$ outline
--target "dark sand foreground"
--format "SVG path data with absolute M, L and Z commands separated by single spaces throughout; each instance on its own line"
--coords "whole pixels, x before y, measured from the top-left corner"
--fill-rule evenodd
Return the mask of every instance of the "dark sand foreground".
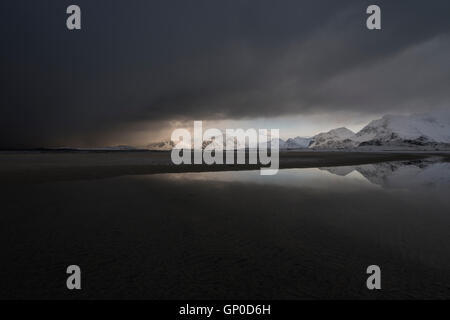
M 4 257 L 0 272 L 0 298 L 9 299 L 329 299 L 447 299 L 450 295 L 450 238 L 449 163 L 411 160 L 402 162 L 403 167 L 392 163 L 380 164 L 378 173 L 375 165 L 361 166 L 358 172 L 342 175 L 340 170 L 348 167 L 320 169 L 315 168 L 282 170 L 275 176 L 261 176 L 258 171 L 243 171 L 134 175 L 101 179 L 58 181 L 43 183 L 2 183 L 2 212 L 0 216 L 0 249 Z M 153 170 L 151 165 L 135 166 L 139 161 L 146 162 L 151 160 L 150 154 L 32 154 L 33 163 L 16 155 L 16 164 L 10 163 L 9 168 L 29 168 L 30 177 L 43 181 L 47 178 L 99 177 L 97 171 L 109 174 L 138 173 L 138 169 Z M 283 162 L 305 166 L 315 164 L 378 161 L 383 158 L 417 158 L 410 155 L 381 155 L 311 154 L 300 157 L 285 154 Z M 66 289 L 66 267 L 74 263 L 82 268 L 82 290 L 75 292 Z M 382 269 L 381 290 L 374 292 L 366 288 L 366 268 L 374 263 Z M 112 171 L 102 171 L 103 163 L 108 163 Z M 365 179 L 360 173 L 363 166 L 367 169 Z
M 161 174 L 152 173 L 168 172 L 258 169 L 250 166 L 173 166 L 168 152 L 2 152 L 0 156 L 2 207 L 0 218 L 0 250 L 5 258 L 0 269 L 0 299 L 328 299 L 447 299 L 450 295 L 450 244 L 449 157 L 444 154 L 309 152 L 288 152 L 281 155 L 281 168 L 308 168 L 283 170 L 274 176 L 262 177 L 258 171 L 241 171 Z M 82 268 L 82 290 L 75 292 L 66 288 L 66 267 L 74 263 Z M 366 288 L 367 266 L 377 264 L 382 270 L 382 290 L 374 292 Z M 359 166 L 349 174 L 348 167 L 333 166 Z M 398 161 L 377 164 L 359 165 L 385 161 Z M 420 159 L 434 157 L 433 161 Z

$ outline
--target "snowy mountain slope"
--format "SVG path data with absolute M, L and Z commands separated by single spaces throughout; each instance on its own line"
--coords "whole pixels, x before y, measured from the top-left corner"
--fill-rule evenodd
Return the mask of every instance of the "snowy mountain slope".
M 278 143 L 280 151 L 281 150 L 289 150 L 304 149 L 308 148 L 309 144 L 310 144 L 312 139 L 308 138 L 297 137 L 295 138 L 290 138 L 286 140 L 280 139 L 278 139 Z M 271 140 L 269 147 L 274 144 L 274 140 Z M 260 146 L 264 144 L 264 142 L 263 142 L 259 144 Z
M 340 128 L 332 130 L 326 133 L 320 133 L 313 138 L 314 142 L 310 147 L 314 149 L 351 149 L 355 148 L 372 150 L 381 148 L 388 149 L 431 149 L 450 149 L 450 116 L 444 113 L 437 113 L 433 114 L 397 115 L 385 115 L 381 119 L 373 120 L 356 134 L 345 128 Z
M 304 149 L 309 147 L 313 140 L 312 138 L 296 137 L 294 138 L 290 138 L 286 140 L 286 149 Z
M 288 146 L 286 141 L 282 139 L 278 139 L 278 141 L 279 149 L 283 150 L 288 149 Z M 272 139 L 270 143 L 269 149 L 270 147 L 270 146 L 274 145 L 274 139 Z
M 386 115 L 379 119 L 373 121 L 356 134 L 355 140 L 360 146 L 369 145 L 403 145 L 407 144 L 421 146 L 439 143 L 450 143 L 450 121 L 444 117 L 440 117 L 436 115 L 426 114 L 417 114 L 412 116 L 398 115 Z
M 207 141 L 203 141 L 203 148 L 204 150 L 207 146 L 209 149 L 222 150 L 243 150 L 251 147 L 249 145 L 247 138 L 246 141 L 241 141 L 235 137 L 234 136 L 228 137 L 224 135 L 221 139 L 217 137 L 215 137 Z M 283 140 L 279 139 L 279 143 L 280 147 L 285 145 Z M 254 147 L 256 150 L 257 145 Z M 261 142 L 260 145 L 262 144 Z
M 219 150 L 241 150 L 249 148 L 248 141 L 244 143 L 240 142 L 237 138 L 233 137 L 229 137 L 220 139 L 219 137 L 214 137 L 210 139 L 202 142 L 201 149 L 206 149 L 204 148 Z M 165 141 L 147 144 L 147 149 L 151 150 L 160 151 L 169 151 L 175 148 L 184 149 L 194 149 L 194 145 L 190 146 L 181 142 Z M 279 149 L 288 149 L 287 143 L 282 139 L 278 139 Z M 271 140 L 268 144 L 266 141 L 266 148 L 270 148 L 270 146 L 274 144 L 274 140 Z M 258 147 L 260 147 L 265 143 L 260 142 Z
M 355 134 L 354 132 L 344 127 L 334 129 L 324 133 L 320 133 L 313 137 L 313 142 L 310 146 L 310 148 L 317 149 L 336 149 L 351 148 L 357 145 L 354 140 Z
M 214 137 L 209 140 L 205 141 L 203 141 L 202 145 L 202 149 L 209 148 L 207 149 L 224 150 L 245 149 L 245 143 L 241 143 L 234 137 L 228 137 L 222 136 L 222 138 L 221 139 L 219 135 L 218 137 Z

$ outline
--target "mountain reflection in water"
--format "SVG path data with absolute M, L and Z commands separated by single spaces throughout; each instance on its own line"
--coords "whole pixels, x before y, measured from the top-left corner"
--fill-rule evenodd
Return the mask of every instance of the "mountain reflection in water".
M 327 167 L 299 169 L 281 169 L 276 176 L 261 176 L 258 171 L 244 171 L 210 172 L 166 174 L 160 175 L 166 179 L 173 180 L 207 181 L 262 184 L 292 187 L 308 187 L 314 189 L 327 189 L 336 184 L 340 184 L 347 189 L 354 187 L 369 188 L 379 186 L 386 188 L 404 188 L 408 189 L 425 188 L 450 188 L 450 162 L 441 162 L 439 158 L 431 158 L 426 160 L 389 162 L 352 166 Z
M 446 162 L 440 162 L 439 158 L 415 161 L 407 161 L 380 163 L 356 166 L 333 167 L 329 168 L 321 168 L 321 170 L 325 170 L 333 174 L 340 176 L 347 176 L 355 172 L 360 174 L 373 184 L 379 185 L 385 188 L 450 188 L 450 163 Z

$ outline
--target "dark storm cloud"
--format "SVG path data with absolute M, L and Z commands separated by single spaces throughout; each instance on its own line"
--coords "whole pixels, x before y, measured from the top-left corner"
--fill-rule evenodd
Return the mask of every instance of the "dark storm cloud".
M 227 1 L 166 1 L 18 1 L 1 2 L 2 69 L 1 76 L 0 147 L 14 147 L 65 144 L 98 144 L 113 132 L 126 132 L 128 128 L 147 121 L 153 131 L 160 130 L 165 120 L 202 119 L 234 119 L 320 112 L 353 111 L 372 113 L 375 108 L 377 112 L 414 111 L 449 105 L 450 48 L 450 5 L 449 1 L 379 1 L 347 0 L 269 1 L 259 0 Z M 82 8 L 82 30 L 70 32 L 65 27 L 65 8 L 74 2 Z M 365 27 L 366 7 L 374 2 L 382 8 L 382 31 L 368 31 Z

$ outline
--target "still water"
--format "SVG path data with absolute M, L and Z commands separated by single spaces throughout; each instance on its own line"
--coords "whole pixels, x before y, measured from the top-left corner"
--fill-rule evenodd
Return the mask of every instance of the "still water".
M 450 298 L 450 164 L 431 159 L 427 161 L 384 163 L 363 166 L 281 170 L 277 176 L 262 176 L 256 171 L 162 174 L 91 180 L 12 185 L 4 186 L 0 230 L 2 262 L 0 269 L 0 298 L 75 298 L 230 299 L 370 298 Z M 82 269 L 82 291 L 70 293 L 66 288 L 66 266 L 77 263 Z M 380 265 L 382 274 L 382 291 L 369 291 L 366 287 L 366 267 L 373 264 Z

